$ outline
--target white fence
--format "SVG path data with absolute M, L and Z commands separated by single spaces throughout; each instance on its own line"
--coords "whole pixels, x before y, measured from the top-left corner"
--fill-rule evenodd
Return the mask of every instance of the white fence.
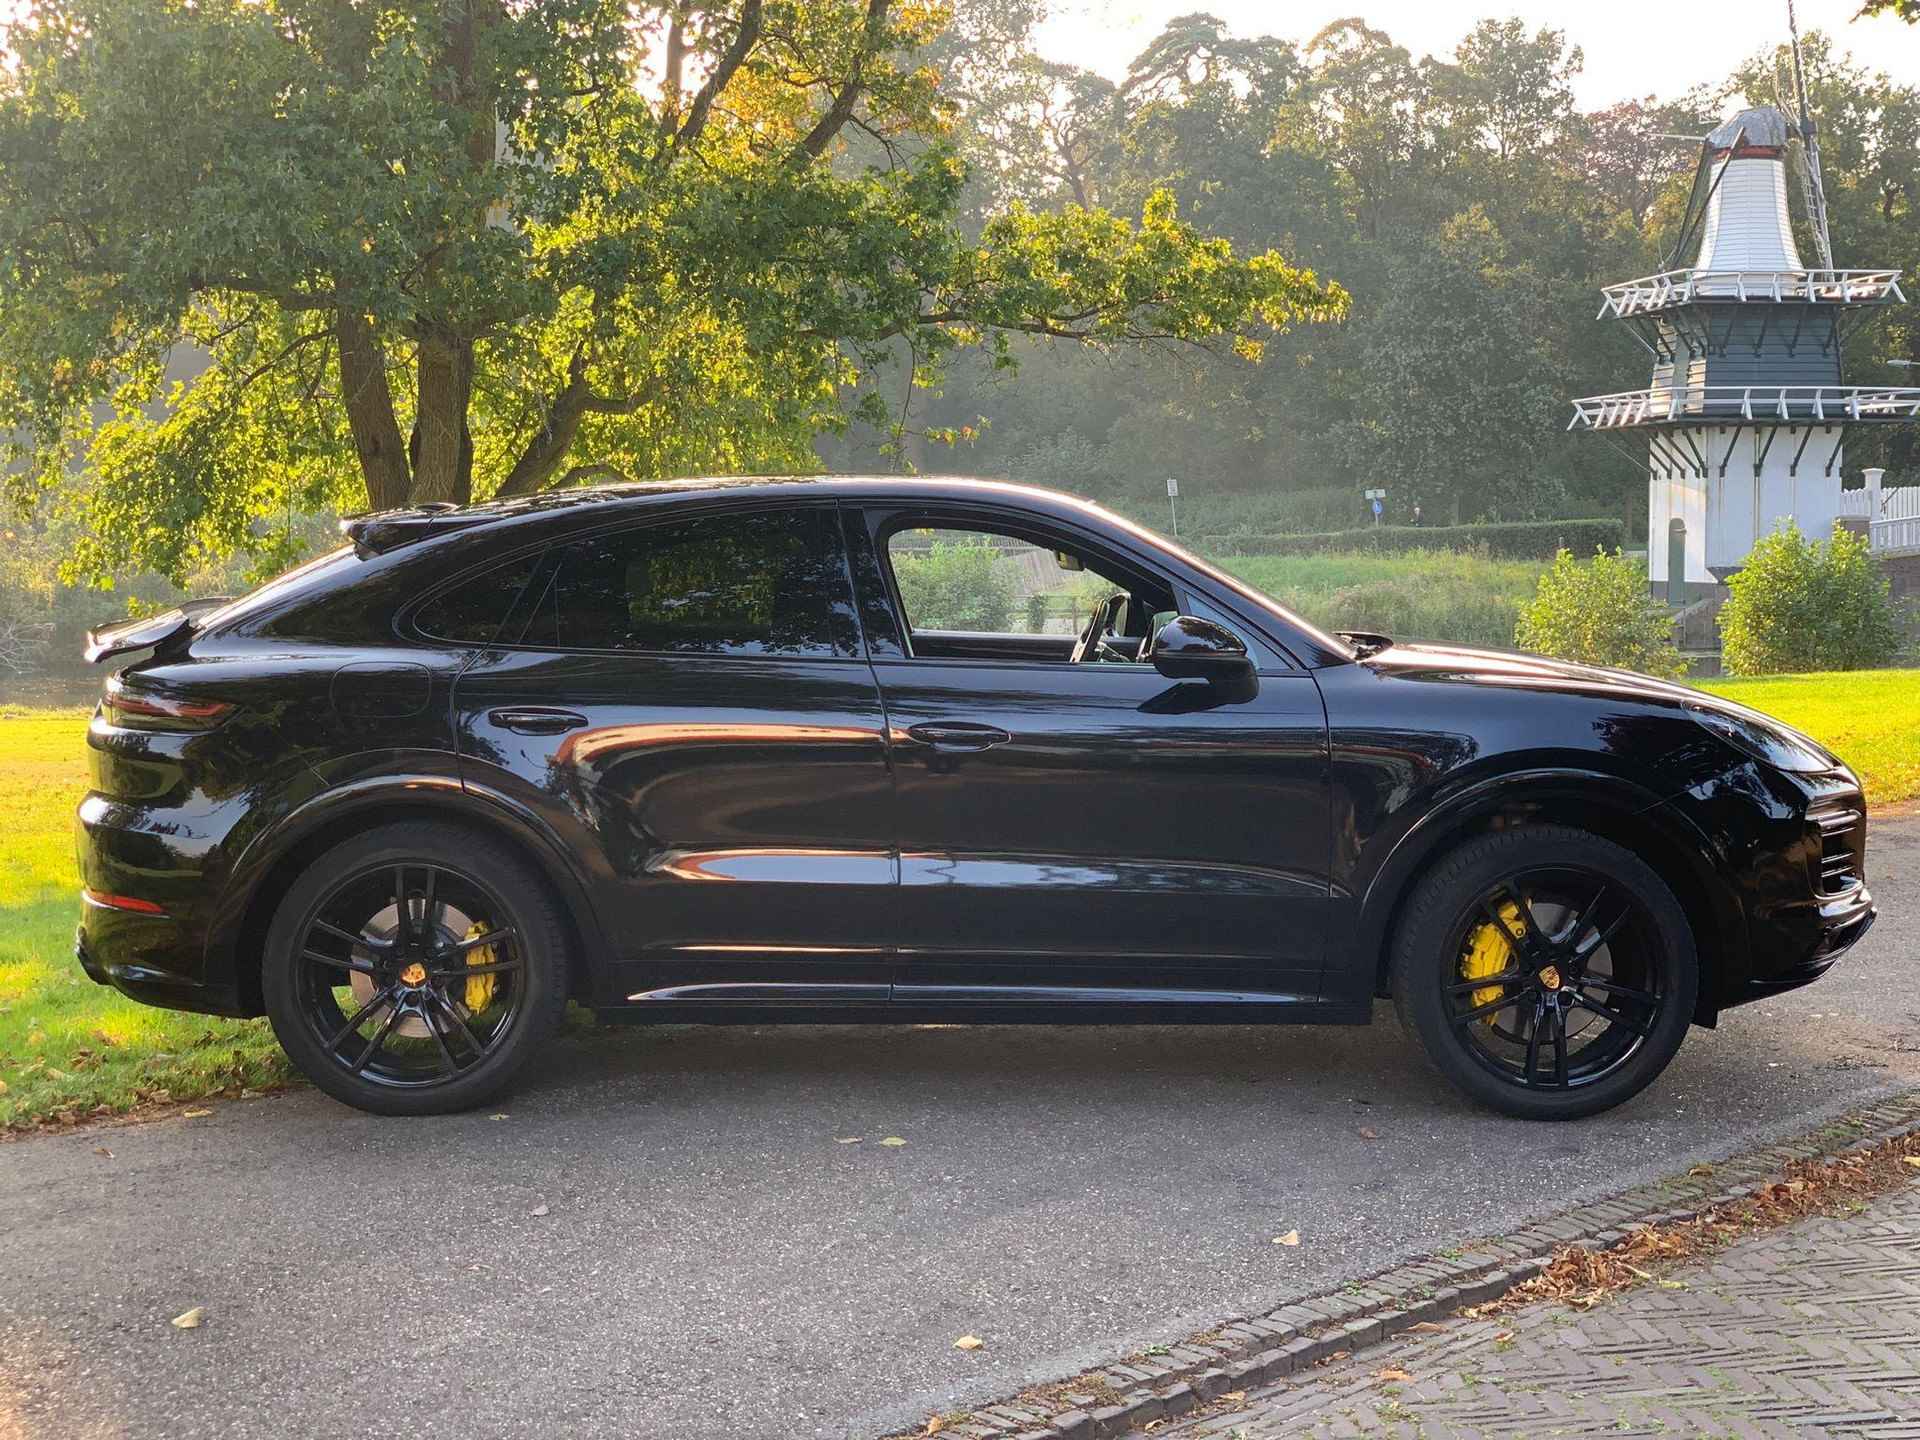
M 1875 550 L 1899 550 L 1920 549 L 1920 485 L 1841 490 L 1839 511 L 1840 517 L 1867 521 L 1870 547 Z
M 1903 301 L 1898 270 L 1826 270 L 1766 271 L 1682 269 L 1636 279 L 1605 287 L 1600 318 L 1642 314 L 1701 299 L 1734 300 L 1745 302 L 1857 304 Z

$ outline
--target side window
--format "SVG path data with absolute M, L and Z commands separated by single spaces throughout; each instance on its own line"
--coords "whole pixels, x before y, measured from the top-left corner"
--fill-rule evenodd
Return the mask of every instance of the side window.
M 962 528 L 936 527 L 895 529 L 886 539 L 887 555 L 910 631 L 953 631 L 983 634 L 1074 637 L 1085 627 L 1095 608 L 1109 596 L 1131 586 L 1104 576 L 1074 556 L 1008 535 Z
M 832 656 L 852 653 L 852 606 L 837 515 L 829 509 L 800 509 L 714 516 L 611 533 L 559 546 L 549 582 L 521 643 L 569 649 L 717 655 Z
M 414 625 L 423 635 L 464 644 L 486 645 L 493 642 L 538 565 L 540 551 L 514 562 L 469 574 L 428 602 L 415 614 Z

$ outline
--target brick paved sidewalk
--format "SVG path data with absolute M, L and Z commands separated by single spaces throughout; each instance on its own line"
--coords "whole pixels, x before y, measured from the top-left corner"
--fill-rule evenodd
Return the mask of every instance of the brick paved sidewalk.
M 1573 1435 L 1725 1437 L 1920 1437 L 1920 1183 L 1881 1197 L 1854 1218 L 1808 1220 L 1744 1242 L 1583 1312 L 1550 1303 L 1489 1320 L 1452 1320 L 1249 1395 L 1245 1407 L 1155 1426 L 1153 1440 L 1271 1440 L 1275 1437 L 1376 1435 L 1540 1437 Z

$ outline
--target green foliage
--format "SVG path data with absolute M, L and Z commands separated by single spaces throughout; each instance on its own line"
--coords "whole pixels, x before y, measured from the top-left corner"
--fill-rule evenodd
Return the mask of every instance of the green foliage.
M 1616 519 L 1591 518 L 1563 520 L 1422 527 L 1385 525 L 1322 533 L 1294 534 L 1202 536 L 1194 542 L 1197 548 L 1233 553 L 1289 555 L 1347 551 L 1368 552 L 1481 549 L 1494 556 L 1545 559 L 1571 546 L 1623 549 L 1624 525 Z
M 993 545 L 983 540 L 934 541 L 923 551 L 895 545 L 890 556 L 908 621 L 916 629 L 972 630 L 1005 633 L 1015 628 L 1011 623 L 1018 589 L 1003 569 Z
M 1468 550 L 1423 550 L 1239 556 L 1218 562 L 1236 576 L 1270 593 L 1290 610 L 1324 629 L 1364 629 L 1390 634 L 1399 639 L 1504 648 L 1511 645 L 1518 608 L 1533 594 L 1542 568 L 1539 562 L 1496 558 L 1483 548 Z
M 1867 539 L 1837 527 L 1829 541 L 1808 541 L 1790 521 L 1763 538 L 1728 582 L 1730 597 L 1719 613 L 1724 665 L 1732 675 L 1753 675 L 1865 668 L 1889 664 L 1900 648 L 1901 630 L 1887 580 L 1870 557 Z
M 936 54 L 962 78 L 982 72 L 940 45 L 948 7 L 911 0 L 737 0 L 730 4 L 385 0 L 345 7 L 323 0 L 40 0 L 4 34 L 16 63 L 0 69 L 0 432 L 14 437 L 16 499 L 58 492 L 88 535 L 76 572 L 145 565 L 176 578 L 212 555 L 268 548 L 285 513 L 519 494 L 611 475 L 817 468 L 812 439 L 862 416 L 898 442 L 906 428 L 861 380 L 904 361 L 922 386 L 961 348 L 980 345 L 997 371 L 1016 363 L 1009 335 L 1056 338 L 1099 350 L 1152 341 L 1221 342 L 1249 361 L 1290 325 L 1343 314 L 1346 294 L 1266 246 L 1240 251 L 1182 219 L 1171 191 L 1149 186 L 1121 213 L 1088 204 L 1036 209 L 1011 201 L 961 224 L 965 176 Z
M 1568 549 L 1559 550 L 1552 568 L 1540 578 L 1535 599 L 1521 610 L 1514 637 L 1519 648 L 1572 661 L 1621 668 L 1665 678 L 1683 676 L 1688 665 L 1673 643 L 1673 615 L 1650 595 L 1644 566 L 1616 551 L 1597 550 L 1590 561 L 1579 563 Z

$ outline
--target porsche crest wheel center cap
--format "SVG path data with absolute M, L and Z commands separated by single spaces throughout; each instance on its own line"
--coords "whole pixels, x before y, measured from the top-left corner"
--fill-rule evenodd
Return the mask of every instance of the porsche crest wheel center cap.
M 1539 973 L 1539 980 L 1548 991 L 1558 991 L 1563 983 L 1562 975 L 1555 965 L 1547 965 Z
M 418 987 L 426 982 L 427 974 L 424 965 L 416 961 L 406 966 L 400 973 L 399 979 L 406 985 Z

